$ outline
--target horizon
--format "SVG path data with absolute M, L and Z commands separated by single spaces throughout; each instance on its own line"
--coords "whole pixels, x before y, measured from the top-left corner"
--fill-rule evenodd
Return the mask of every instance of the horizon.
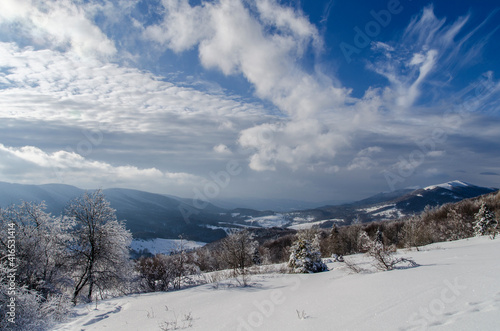
M 417 186 L 422 187 L 459 179 L 482 187 L 500 187 L 500 82 L 498 78 L 500 69 L 500 7 L 493 1 L 467 1 L 453 4 L 425 1 L 396 0 L 337 3 L 332 0 L 315 2 L 260 0 L 183 1 L 50 1 L 42 2 L 7 0 L 0 2 L 0 166 L 0 181 L 23 184 L 66 184 L 85 189 L 106 188 L 125 188 L 192 199 L 204 196 L 208 201 L 230 199 L 288 199 L 314 203 L 329 201 L 356 201 L 381 193 Z
M 441 186 L 455 182 L 463 183 L 469 186 L 479 186 L 472 183 L 465 182 L 457 179 L 448 182 L 440 183 L 435 183 L 429 186 L 420 186 L 408 187 L 393 191 L 381 191 L 369 196 L 364 196 L 357 200 L 347 200 L 343 201 L 339 200 L 336 201 L 330 200 L 315 201 L 307 200 L 287 199 L 278 197 L 265 199 L 257 197 L 239 198 L 241 197 L 208 199 L 203 201 L 205 201 L 220 208 L 228 210 L 242 208 L 247 208 L 264 211 L 272 209 L 263 206 L 282 202 L 291 203 L 304 203 L 308 205 L 304 206 L 295 206 L 287 205 L 281 206 L 282 211 L 300 210 L 312 208 L 317 208 L 329 205 L 338 206 L 347 205 L 371 198 L 380 194 L 386 194 L 404 190 L 411 190 L 413 191 Z M 68 186 L 76 188 L 83 191 L 108 190 L 133 190 L 141 192 L 162 195 L 171 198 L 185 200 L 190 200 L 194 198 L 168 194 L 122 187 L 94 188 L 84 188 L 68 184 L 54 183 L 36 184 L 16 183 L 0 181 L 0 184 L 3 183 L 11 185 L 34 186 L 57 185 Z M 496 187 L 483 187 L 486 188 L 500 190 Z M 280 212 L 280 210 L 273 210 L 276 212 Z M 194 199 L 191 203 L 195 204 Z M 239 202 L 243 205 L 238 205 Z

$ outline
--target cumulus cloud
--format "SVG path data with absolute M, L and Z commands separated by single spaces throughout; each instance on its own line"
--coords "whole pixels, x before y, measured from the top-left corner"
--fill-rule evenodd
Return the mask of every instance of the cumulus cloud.
M 253 151 L 249 158 L 249 167 L 256 171 L 275 170 L 281 165 L 294 169 L 322 169 L 321 165 L 329 163 L 359 138 L 359 134 L 379 134 L 388 141 L 397 138 L 411 143 L 423 134 L 420 126 L 441 115 L 418 112 L 417 103 L 424 95 L 432 101 L 432 91 L 428 84 L 445 84 L 451 72 L 458 69 L 449 65 L 456 55 L 469 52 L 465 47 L 475 30 L 457 40 L 468 20 L 468 16 L 461 17 L 450 24 L 434 15 L 433 7 L 429 6 L 411 20 L 399 43 L 379 42 L 372 43 L 372 52 L 381 53 L 368 67 L 389 80 L 389 87 L 382 89 L 370 87 L 362 98 L 352 98 L 350 90 L 340 85 L 335 77 L 326 77 L 318 71 L 306 71 L 300 63 L 304 54 L 322 52 L 322 40 L 317 29 L 302 13 L 273 0 L 257 0 L 249 2 L 230 0 L 192 5 L 186 0 L 164 0 L 165 15 L 162 21 L 145 29 L 144 37 L 177 52 L 196 48 L 201 64 L 207 68 L 216 68 L 226 75 L 243 75 L 254 87 L 256 96 L 272 102 L 282 113 L 282 117 L 241 130 L 238 141 L 242 147 Z M 372 167 L 374 165 L 361 162 L 362 155 L 354 155 L 356 162 L 349 164 L 348 169 Z M 475 44 L 475 52 L 479 52 L 483 44 Z M 196 28 L 193 18 L 201 24 Z M 444 75 L 442 68 L 450 72 Z M 267 135 L 273 139 L 261 139 Z
M 330 177 L 347 181 L 350 174 L 380 176 L 381 169 L 393 169 L 418 148 L 420 141 L 430 136 L 435 128 L 444 130 L 449 138 L 424 154 L 434 170 L 464 145 L 464 136 L 471 147 L 500 140 L 497 121 L 491 121 L 499 110 L 500 84 L 490 71 L 460 91 L 449 88 L 458 72 L 478 60 L 493 31 L 483 33 L 487 23 L 494 20 L 495 12 L 473 28 L 468 14 L 451 22 L 436 16 L 431 5 L 413 18 L 398 40 L 373 42 L 366 66 L 388 80 L 379 87 L 369 87 L 357 97 L 332 74 L 322 73 L 320 66 L 323 45 L 322 32 L 299 10 L 276 0 L 228 0 L 212 1 L 165 0 L 152 4 L 155 15 L 137 14 L 139 5 L 135 2 L 5 0 L 0 4 L 0 67 L 0 100 L 2 171 L 4 178 L 23 178 L 15 169 L 28 169 L 25 181 L 35 181 L 36 173 L 46 175 L 53 162 L 72 178 L 84 177 L 84 169 L 92 173 L 91 183 L 117 181 L 141 185 L 135 178 L 152 178 L 143 182 L 169 184 L 192 181 L 188 173 L 203 173 L 228 155 L 240 161 L 246 159 L 250 168 L 259 171 L 290 169 L 298 174 L 297 183 L 307 176 L 326 186 L 318 174 L 338 174 Z M 255 102 L 236 96 L 239 88 L 229 91 L 195 83 L 200 77 L 182 78 L 183 72 L 162 77 L 170 68 L 149 73 L 140 62 L 157 57 L 183 57 L 185 51 L 189 62 L 196 53 L 203 68 L 248 80 Z M 68 152 L 61 137 L 71 138 L 73 150 L 78 144 L 78 136 L 85 136 L 90 130 L 104 135 L 104 141 L 92 154 L 93 161 L 85 155 Z M 34 147 L 30 147 L 40 136 L 15 140 L 10 136 L 16 126 L 43 133 L 43 127 L 59 128 Z M 286 171 L 277 171 L 272 174 L 244 173 L 249 176 L 288 179 Z M 332 0 L 324 7 L 323 24 L 327 20 L 333 5 Z M 132 167 L 127 160 L 139 161 Z M 195 71 L 204 72 L 194 63 Z M 479 86 L 488 93 L 478 92 Z
M 382 148 L 378 146 L 373 146 L 364 149 L 358 152 L 355 158 L 351 161 L 347 167 L 347 170 L 351 171 L 356 169 L 365 170 L 370 169 L 379 164 L 371 157 L 378 153 L 382 152 Z
M 255 93 L 258 97 L 272 102 L 286 115 L 286 120 L 276 124 L 259 125 L 242 131 L 239 140 L 242 147 L 252 148 L 256 151 L 250 158 L 250 167 L 255 170 L 273 170 L 278 163 L 283 163 L 293 168 L 302 166 L 312 158 L 333 157 L 338 147 L 343 145 L 345 139 L 336 130 L 339 124 L 332 113 L 336 107 L 343 105 L 349 95 L 349 90 L 335 86 L 332 82 L 318 74 L 304 71 L 298 63 L 301 57 L 308 52 L 320 52 L 323 43 L 316 28 L 304 15 L 275 1 L 259 0 L 250 5 L 238 0 L 229 0 L 192 6 L 186 1 L 178 1 L 163 1 L 166 12 L 163 22 L 146 28 L 145 36 L 175 51 L 197 47 L 201 64 L 207 68 L 217 68 L 227 75 L 241 74 L 255 87 Z M 273 140 L 259 139 L 255 138 L 267 131 L 273 132 Z M 199 24 L 197 29 L 193 30 L 192 16 Z M 178 33 L 173 32 L 185 24 L 187 28 Z
M 5 0 L 0 2 L 0 25 L 19 26 L 19 34 L 30 39 L 36 44 L 42 46 L 56 47 L 62 49 L 70 49 L 80 56 L 93 55 L 100 57 L 107 57 L 112 56 L 117 52 L 114 44 L 90 19 L 85 6 L 78 6 L 68 0 L 47 1 L 17 0 Z

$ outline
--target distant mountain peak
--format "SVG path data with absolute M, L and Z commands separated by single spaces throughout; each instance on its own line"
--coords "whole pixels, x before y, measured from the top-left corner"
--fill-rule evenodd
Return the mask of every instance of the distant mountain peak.
M 461 187 L 474 187 L 475 185 L 470 184 L 466 182 L 458 180 L 454 180 L 445 183 L 429 186 L 424 188 L 424 190 L 432 190 L 438 187 L 450 190 L 453 190 L 454 188 Z

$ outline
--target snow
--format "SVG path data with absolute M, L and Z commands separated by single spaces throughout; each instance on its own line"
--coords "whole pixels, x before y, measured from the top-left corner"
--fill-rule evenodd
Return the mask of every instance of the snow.
M 293 218 L 293 222 L 296 223 L 304 223 L 311 222 L 315 219 L 314 216 L 310 215 L 308 215 L 307 218 L 297 216 Z
M 385 205 L 379 205 L 371 207 L 366 208 L 358 209 L 358 211 L 365 211 L 367 213 L 372 213 L 378 210 L 385 209 L 391 207 L 395 207 L 395 204 L 389 204 Z
M 314 274 L 286 274 L 272 273 L 252 276 L 249 287 L 216 287 L 209 284 L 174 292 L 134 295 L 102 301 L 95 307 L 95 303 L 76 306 L 74 318 L 54 329 L 59 330 L 158 330 L 160 326 L 177 321 L 178 328 L 189 330 L 371 330 L 425 330 L 431 328 L 435 330 L 497 330 L 500 310 L 500 283 L 497 278 L 500 273 L 500 240 L 490 240 L 487 236 L 459 241 L 440 243 L 427 246 L 418 251 L 399 251 L 398 256 L 411 257 L 421 266 L 382 272 L 375 272 L 366 255 L 356 255 L 346 257 L 368 271 L 354 274 L 342 262 L 328 263 L 330 271 Z
M 394 217 L 395 214 L 397 219 L 397 217 L 402 217 L 403 215 L 401 211 L 395 207 L 375 213 L 372 214 L 375 216 L 379 216 L 391 218 L 395 218 Z
M 311 229 L 312 227 L 319 226 L 324 223 L 327 222 L 334 221 L 332 222 L 341 223 L 345 221 L 342 219 L 327 219 L 329 220 L 324 220 L 313 222 L 296 224 L 286 227 L 291 229 L 298 230 Z
M 204 225 L 199 225 L 201 226 L 209 229 L 216 230 L 220 229 L 225 231 L 227 234 L 231 232 L 230 231 L 234 229 L 234 227 L 227 227 L 217 226 L 206 224 L 202 224 Z
M 159 254 L 165 254 L 167 255 L 179 248 L 181 245 L 181 239 L 170 239 L 156 238 L 149 240 L 137 239 L 133 239 L 131 245 L 131 249 L 138 252 L 145 249 L 149 251 L 152 255 Z M 204 246 L 207 243 L 186 240 L 182 240 L 182 244 L 186 250 L 188 250 Z
M 252 225 L 256 225 L 256 224 L 261 227 L 282 227 L 288 224 L 289 222 L 283 214 L 278 214 L 259 217 L 252 217 L 244 221 L 251 224 Z
M 424 188 L 424 190 L 430 190 L 434 189 L 438 187 L 444 188 L 449 190 L 453 190 L 453 188 L 458 187 L 467 187 L 472 186 L 472 185 L 462 181 L 456 180 L 449 182 L 431 186 Z

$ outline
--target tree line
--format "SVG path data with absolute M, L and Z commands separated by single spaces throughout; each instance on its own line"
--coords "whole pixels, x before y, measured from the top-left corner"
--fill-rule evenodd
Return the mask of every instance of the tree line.
M 268 229 L 265 233 L 276 233 L 271 238 L 259 235 L 259 230 L 244 229 L 230 232 L 226 238 L 192 251 L 186 250 L 183 239 L 170 255 L 159 254 L 134 260 L 130 258 L 130 245 L 132 238 L 123 221 L 118 221 L 115 212 L 101 191 L 89 192 L 70 202 L 62 215 L 54 216 L 46 213 L 44 204 L 26 202 L 0 210 L 0 252 L 2 259 L 0 265 L 0 328 L 24 330 L 41 330 L 64 318 L 74 304 L 131 293 L 177 290 L 183 287 L 201 283 L 192 276 L 226 270 L 245 287 L 251 266 L 283 263 L 285 272 L 319 272 L 327 269 L 320 258 L 333 257 L 341 261 L 343 256 L 363 252 L 373 257 L 382 270 L 390 270 L 396 263 L 407 262 L 391 258 L 391 254 L 398 248 L 415 248 L 435 242 L 467 238 L 476 235 L 488 235 L 494 239 L 498 231 L 497 215 L 500 210 L 500 192 L 435 208 L 427 208 L 423 213 L 395 221 L 377 222 L 303 231 Z M 7 303 L 11 300 L 11 273 L 15 268 L 16 311 L 16 325 L 9 324 Z M 15 238 L 15 267 L 8 258 L 13 233 Z

